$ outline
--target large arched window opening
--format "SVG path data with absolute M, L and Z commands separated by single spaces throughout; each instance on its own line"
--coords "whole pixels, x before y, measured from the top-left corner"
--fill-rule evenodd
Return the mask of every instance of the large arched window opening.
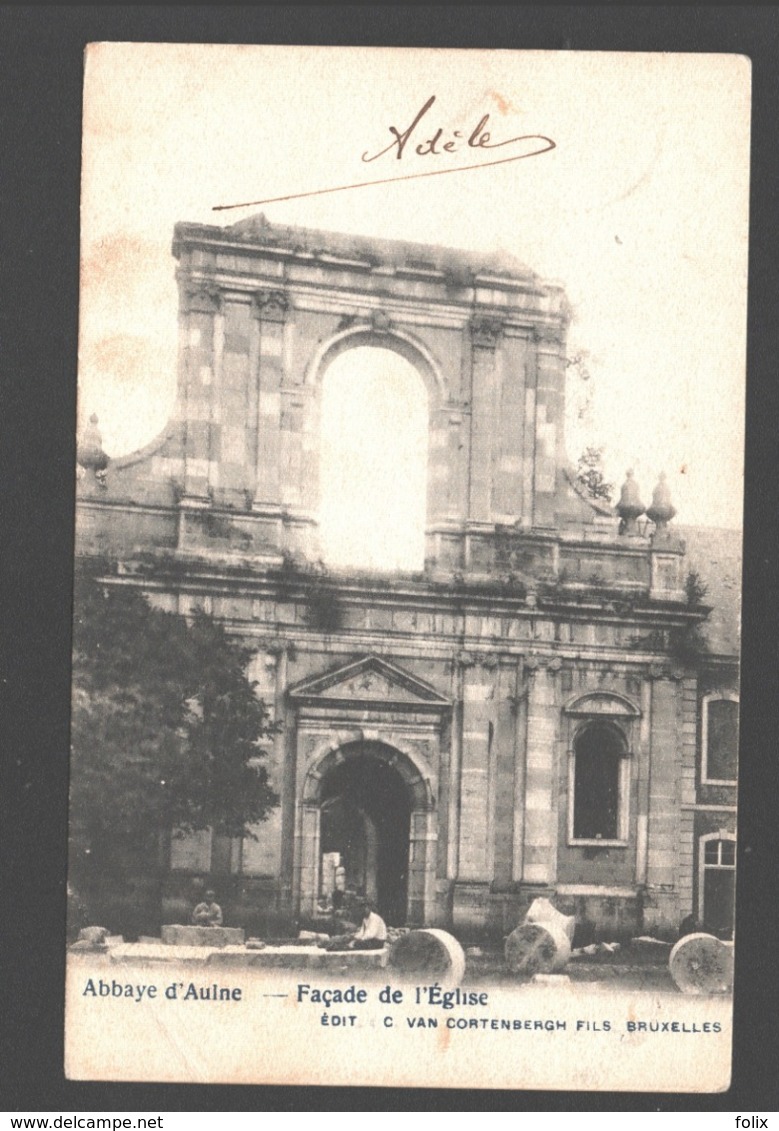
M 701 775 L 703 784 L 735 785 L 737 776 L 739 713 L 738 697 L 733 692 L 719 692 L 704 696 L 702 703 L 702 771 Z
M 627 774 L 627 746 L 621 731 L 614 725 L 597 721 L 586 724 L 577 732 L 573 748 L 571 826 L 571 839 L 575 842 L 623 842 L 626 838 Z
M 421 376 L 409 362 L 392 350 L 358 345 L 340 354 L 328 367 L 322 383 L 320 463 L 320 530 L 324 560 L 333 566 L 388 570 L 418 570 L 423 567 L 427 482 L 428 413 L 427 392 Z

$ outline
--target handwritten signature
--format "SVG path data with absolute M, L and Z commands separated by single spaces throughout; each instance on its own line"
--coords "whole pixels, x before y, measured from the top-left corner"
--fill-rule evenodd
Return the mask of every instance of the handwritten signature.
M 485 113 L 468 137 L 465 146 L 475 149 L 492 149 L 524 142 L 543 142 L 542 148 L 535 148 L 530 152 L 516 153 L 506 160 L 515 160 L 532 156 L 536 156 L 555 148 L 555 143 L 549 138 L 542 135 L 523 135 L 497 142 L 491 141 L 491 133 L 486 129 L 490 115 Z M 394 149 L 397 160 L 403 159 L 405 149 L 418 125 L 436 101 L 435 94 L 427 100 L 409 126 L 402 132 L 393 125 L 388 128 L 394 139 L 383 149 L 371 156 L 366 151 L 362 156 L 362 162 L 371 163 Z M 421 157 L 456 152 L 462 147 L 462 139 L 464 135 L 462 130 L 452 130 L 450 140 L 443 140 L 445 132 L 443 127 L 439 127 L 430 137 L 413 146 L 413 152 Z
M 424 104 L 408 127 L 402 131 L 394 126 L 388 127 L 393 139 L 388 145 L 371 156 L 367 150 L 362 155 L 362 162 L 370 163 L 394 151 L 397 161 L 407 156 L 427 157 L 458 153 L 461 149 L 482 151 L 511 146 L 517 147 L 511 155 L 489 160 L 480 159 L 465 165 L 439 167 L 420 172 L 411 172 L 374 180 L 347 184 L 271 198 L 212 207 L 212 211 L 221 211 L 293 200 L 402 181 L 461 172 L 502 164 L 540 155 L 556 148 L 556 144 L 551 138 L 537 134 L 521 135 L 500 141 L 492 141 L 490 132 L 487 128 L 490 117 L 488 113 L 484 114 L 465 140 L 465 131 L 458 129 L 446 131 L 440 126 L 428 137 L 418 141 L 420 134 L 417 127 L 437 100 L 434 94 Z

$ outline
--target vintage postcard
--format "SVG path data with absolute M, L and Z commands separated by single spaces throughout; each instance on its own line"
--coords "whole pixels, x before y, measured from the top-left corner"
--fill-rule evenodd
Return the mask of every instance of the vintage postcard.
M 85 59 L 77 515 L 70 818 L 66 1070 L 70 1079 L 717 1092 L 729 1087 L 732 1043 L 750 70 L 743 56 L 268 47 L 97 43 Z

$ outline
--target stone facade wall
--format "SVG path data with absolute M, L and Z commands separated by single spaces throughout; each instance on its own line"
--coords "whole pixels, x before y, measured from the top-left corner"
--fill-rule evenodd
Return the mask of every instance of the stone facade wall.
M 218 590 L 212 581 L 207 607 L 256 653 L 249 673 L 284 728 L 268 750 L 269 767 L 283 804 L 256 832 L 258 838 L 211 858 L 241 902 L 244 889 L 267 916 L 311 913 L 316 884 L 317 801 L 306 795 L 306 777 L 326 753 L 357 741 L 381 741 L 408 757 L 430 786 L 430 805 L 416 813 L 430 841 L 430 880 L 413 913 L 421 921 L 454 926 L 461 931 L 500 930 L 518 920 L 533 894 L 553 893 L 600 929 L 672 929 L 693 897 L 691 870 L 679 851 L 692 848 L 691 833 L 679 808 L 684 733 L 677 720 L 686 716 L 695 683 L 660 664 L 658 656 L 617 647 L 592 612 L 580 620 L 558 608 L 542 616 L 517 600 L 472 607 L 453 613 L 447 596 L 432 597 L 421 584 L 415 593 L 353 585 L 342 593 L 344 626 L 322 634 L 308 625 L 305 599 L 274 600 L 226 590 L 224 578 Z M 622 724 L 629 741 L 627 842 L 620 846 L 572 845 L 568 825 L 572 733 L 581 720 L 566 715 L 567 705 L 590 694 L 629 703 L 636 714 Z M 327 697 L 296 706 L 293 688 L 346 668 L 365 657 L 377 657 L 436 690 L 442 704 L 438 716 L 419 715 L 413 702 L 398 704 L 389 686 L 358 708 Z M 163 592 L 171 583 L 156 575 L 154 600 L 188 614 L 205 603 L 203 594 Z M 202 845 L 188 863 L 182 845 L 175 848 L 179 876 L 170 891 L 182 891 L 182 874 L 202 875 L 206 859 Z M 638 636 L 640 625 L 623 618 L 622 628 Z
M 258 220 L 223 229 L 179 224 L 174 242 L 180 288 L 180 377 L 176 412 L 167 432 L 141 452 L 112 462 L 104 484 L 85 474 L 79 485 L 77 552 L 110 560 L 105 584 L 141 586 L 159 606 L 187 615 L 202 606 L 254 653 L 250 674 L 283 727 L 266 752 L 280 808 L 243 843 L 216 838 L 174 844 L 163 898 L 167 915 L 177 913 L 197 878 L 214 877 L 228 923 L 290 923 L 315 911 L 320 867 L 321 802 L 327 774 L 357 751 L 390 767 L 408 793 L 407 922 L 451 925 L 462 934 L 511 930 L 534 895 L 550 895 L 602 933 L 673 929 L 697 896 L 690 861 L 698 833 L 694 812 L 696 761 L 696 672 L 673 653 L 673 638 L 701 617 L 683 603 L 683 545 L 671 538 L 619 537 L 617 522 L 579 496 L 564 466 L 566 301 L 560 288 L 543 285 L 525 268 L 418 250 L 300 230 L 277 230 Z M 414 364 L 429 393 L 426 564 L 419 575 L 379 577 L 328 573 L 318 566 L 319 397 L 327 364 L 350 348 L 366 345 L 393 350 Z M 590 711 L 621 734 L 625 753 L 619 764 L 619 834 L 602 844 L 571 835 L 575 740 Z

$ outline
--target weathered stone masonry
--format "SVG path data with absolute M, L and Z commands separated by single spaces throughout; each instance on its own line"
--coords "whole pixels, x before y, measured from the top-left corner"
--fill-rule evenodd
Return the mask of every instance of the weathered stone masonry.
M 366 842 L 354 866 L 400 920 L 469 929 L 509 930 L 535 894 L 549 894 L 604 932 L 672 927 L 692 908 L 693 824 L 680 805 L 694 793 L 697 673 L 673 654 L 672 639 L 702 615 L 685 604 L 683 544 L 659 521 L 654 535 L 617 533 L 617 518 L 579 494 L 567 469 L 564 445 L 566 300 L 560 288 L 544 284 L 512 259 L 269 225 L 261 215 L 226 228 L 177 224 L 173 246 L 180 290 L 178 407 L 165 433 L 139 453 L 112 461 L 105 476 L 84 475 L 79 483 L 78 550 L 118 561 L 109 583 L 143 587 L 157 605 L 186 613 L 203 606 L 256 653 L 251 674 L 284 727 L 267 752 L 282 804 L 252 842 L 219 844 L 207 835 L 174 844 L 167 881 L 170 910 L 185 897 L 192 874 L 212 874 L 235 921 L 254 915 L 307 916 L 315 909 L 328 830 L 327 808 L 343 788 Z M 318 568 L 320 384 L 330 362 L 345 350 L 365 345 L 394 350 L 413 364 L 428 390 L 429 415 L 426 563 L 419 575 L 335 575 Z M 581 737 L 588 729 L 614 745 L 614 760 L 585 754 Z M 392 815 L 370 794 L 373 781 L 392 783 Z M 599 788 L 610 813 L 601 819 L 587 810 Z M 601 786 L 587 784 L 588 756 Z

